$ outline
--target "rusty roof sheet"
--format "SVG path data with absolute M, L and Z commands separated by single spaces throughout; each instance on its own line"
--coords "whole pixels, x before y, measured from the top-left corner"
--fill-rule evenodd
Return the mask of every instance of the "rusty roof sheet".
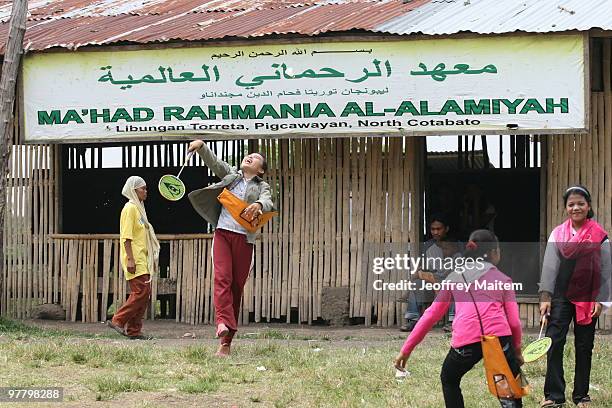
M 324 33 L 357 30 L 379 33 L 402 35 L 416 34 L 435 35 L 468 32 L 484 34 L 520 31 L 529 32 L 544 32 L 578 30 L 588 30 L 595 27 L 612 30 L 612 0 L 335 0 L 30 0 L 25 45 L 30 50 L 43 50 L 55 47 L 74 49 L 87 45 L 134 44 L 174 41 L 197 41 L 228 38 L 247 38 L 278 34 L 318 35 Z M 0 0 L 0 38 L 6 38 L 12 2 Z
M 197 41 L 230 37 L 246 38 L 277 34 L 315 35 L 327 32 L 340 32 L 352 30 L 362 30 L 373 31 L 379 25 L 406 13 L 432 0 L 412 0 L 405 3 L 401 0 L 88 0 L 30 0 L 26 36 L 23 42 L 29 50 L 42 50 L 54 47 L 73 49 L 87 45 L 98 45 L 118 43 L 133 43 L 137 44 L 172 41 Z M 0 2 L 0 37 L 6 37 L 10 15 L 10 4 Z
M 396 5 L 405 5 L 407 9 L 412 9 L 416 5 L 425 3 L 430 0 L 410 0 L 404 4 L 402 0 L 88 0 L 29 0 L 28 19 L 33 20 L 107 16 L 117 16 L 123 14 L 138 15 L 159 14 L 178 14 L 182 13 L 243 11 L 297 7 L 306 8 L 313 6 L 336 4 L 396 3 Z M 0 21 L 5 22 L 10 18 L 11 2 L 0 2 Z

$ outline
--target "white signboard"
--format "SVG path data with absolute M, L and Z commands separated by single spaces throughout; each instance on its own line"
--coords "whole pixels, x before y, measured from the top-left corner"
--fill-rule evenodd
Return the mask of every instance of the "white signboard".
M 212 138 L 281 137 L 376 133 L 416 135 L 440 134 L 549 133 L 570 133 L 586 129 L 585 66 L 585 41 L 583 35 L 552 35 L 458 39 L 410 40 L 379 42 L 345 42 L 231 47 L 171 48 L 159 50 L 41 53 L 26 55 L 23 66 L 23 87 L 25 138 L 27 142 L 37 142 L 174 139 L 206 135 Z

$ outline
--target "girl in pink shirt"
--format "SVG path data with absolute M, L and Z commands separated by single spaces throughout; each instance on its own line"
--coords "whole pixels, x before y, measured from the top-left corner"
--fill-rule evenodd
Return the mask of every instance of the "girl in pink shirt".
M 494 266 L 500 261 L 500 252 L 497 237 L 489 230 L 476 230 L 470 236 L 464 256 L 464 267 L 458 267 L 447 278 L 450 289 L 444 289 L 439 291 L 433 303 L 425 312 L 405 342 L 394 363 L 397 368 L 404 369 L 407 361 L 413 350 L 431 329 L 446 313 L 453 300 L 456 307 L 452 328 L 451 347 L 442 367 L 441 378 L 443 392 L 446 407 L 464 407 L 464 402 L 460 387 L 461 378 L 476 364 L 482 359 L 482 350 L 480 341 L 481 329 L 485 334 L 498 336 L 511 370 L 515 377 L 520 371 L 520 367 L 523 363 L 521 348 L 522 330 L 514 291 L 510 289 L 512 280 Z M 522 407 L 522 399 L 505 400 L 500 399 L 503 408 Z

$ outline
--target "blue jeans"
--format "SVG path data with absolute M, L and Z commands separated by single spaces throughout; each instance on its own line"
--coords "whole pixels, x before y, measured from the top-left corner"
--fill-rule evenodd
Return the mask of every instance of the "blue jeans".
M 404 316 L 406 320 L 417 320 L 421 317 L 420 308 L 423 302 L 418 302 L 416 294 L 414 291 L 410 291 L 407 302 L 407 308 Z M 455 305 L 453 301 L 450 306 L 448 312 L 449 318 L 449 322 L 452 322 L 454 320 L 455 312 Z
M 420 317 L 420 302 L 417 301 L 417 297 L 415 291 L 410 291 L 407 302 L 407 308 L 404 316 L 406 320 L 418 320 Z

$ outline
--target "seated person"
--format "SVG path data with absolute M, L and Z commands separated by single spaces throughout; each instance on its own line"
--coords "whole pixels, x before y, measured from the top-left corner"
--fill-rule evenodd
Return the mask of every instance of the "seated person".
M 454 260 L 462 255 L 459 251 L 459 241 L 453 238 L 447 237 L 436 244 L 441 249 L 442 255 L 442 264 L 440 269 L 435 269 L 431 272 L 421 271 L 418 272 L 418 277 L 423 280 L 432 283 L 440 282 L 445 279 L 449 274 L 453 272 Z M 455 306 L 454 303 L 450 305 L 448 313 L 448 323 L 444 325 L 443 330 L 447 332 L 451 331 L 452 324 L 455 314 Z M 428 258 L 431 255 L 427 254 Z

